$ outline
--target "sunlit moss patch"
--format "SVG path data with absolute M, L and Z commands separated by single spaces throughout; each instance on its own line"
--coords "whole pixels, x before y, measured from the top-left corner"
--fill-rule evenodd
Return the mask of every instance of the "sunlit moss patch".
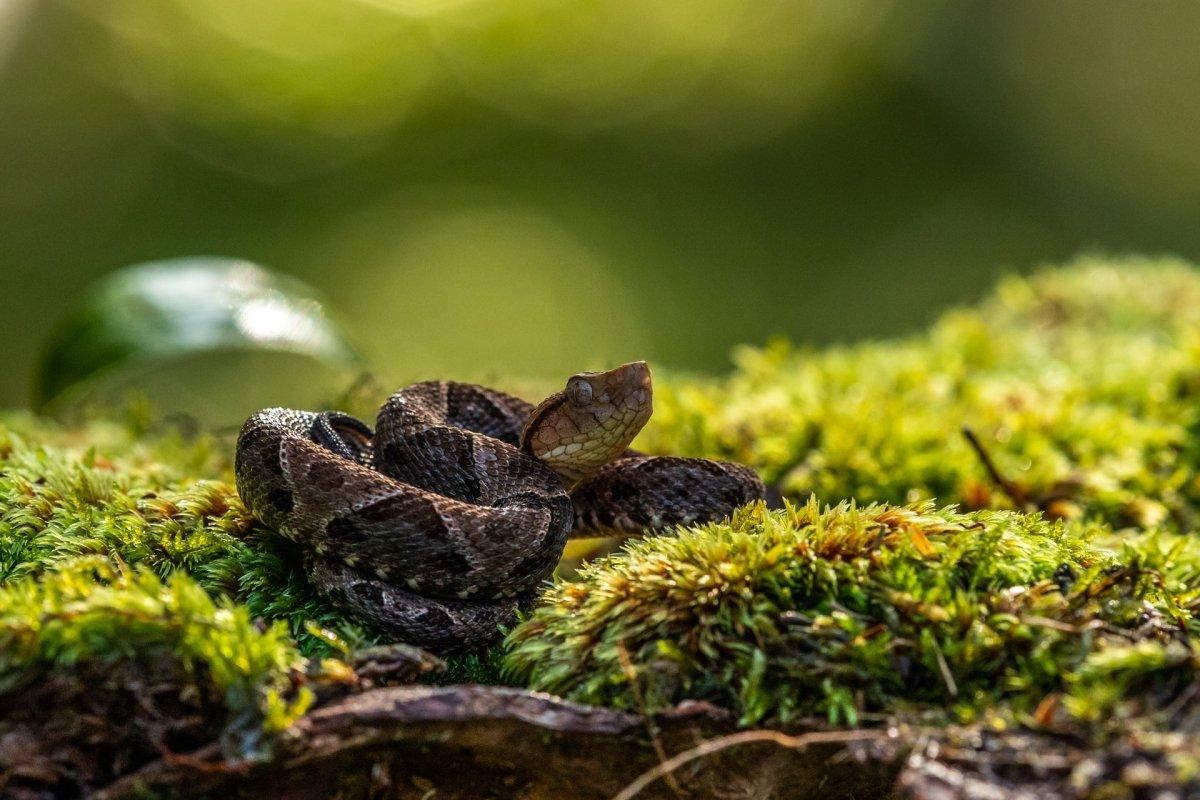
M 81 556 L 101 556 L 113 565 L 136 566 L 164 577 L 182 570 L 213 596 L 232 598 L 245 605 L 255 617 L 286 620 L 306 651 L 328 652 L 322 642 L 307 633 L 307 621 L 337 629 L 342 637 L 354 643 L 364 634 L 322 600 L 304 578 L 292 547 L 256 522 L 238 497 L 229 473 L 232 440 L 178 430 L 170 425 L 151 430 L 141 418 L 91 422 L 80 428 L 66 428 L 35 418 L 14 414 L 0 423 L 0 589 L 20 578 L 49 575 Z
M 224 709 L 223 739 L 230 757 L 247 757 L 260 754 L 264 735 L 284 729 L 312 703 L 311 691 L 291 684 L 288 677 L 301 671 L 304 663 L 282 624 L 258 627 L 247 609 L 225 601 L 216 601 L 183 573 L 166 582 L 147 571 L 114 571 L 104 559 L 82 558 L 37 581 L 29 578 L 10 581 L 0 593 L 0 700 L 34 687 L 62 672 L 84 671 L 95 665 L 119 675 L 118 664 L 140 663 L 145 676 L 120 689 L 133 695 L 150 690 L 169 668 L 181 669 L 181 684 L 170 689 L 178 696 L 213 694 L 211 704 Z M 58 709 L 44 708 L 42 717 L 52 720 Z
M 507 673 L 522 684 L 582 701 L 631 709 L 658 709 L 685 699 L 705 699 L 736 710 L 744 723 L 822 715 L 852 725 L 867 715 L 905 711 L 920 715 L 947 710 L 950 718 L 971 719 L 1001 706 L 1016 715 L 1031 714 L 1050 696 L 1067 692 L 1073 714 L 1096 719 L 1111 717 L 1140 679 L 1171 668 L 1190 675 L 1197 662 L 1188 649 L 1197 631 L 1192 615 L 1200 547 L 1189 539 L 1160 537 L 1115 551 L 1099 544 L 1107 529 L 1005 511 L 959 512 L 927 503 L 905 506 L 840 504 L 824 508 L 814 501 L 773 513 L 760 505 L 738 512 L 732 521 L 632 543 L 623 551 L 584 567 L 577 580 L 560 582 L 546 592 L 541 606 L 508 639 Z
M 661 382 L 656 386 L 655 414 L 639 445 L 655 452 L 721 456 L 751 464 L 795 501 L 814 493 L 825 498 L 903 503 L 932 498 L 970 508 L 1028 508 L 1067 518 L 1097 516 L 1118 527 L 1166 525 L 1188 531 L 1200 523 L 1200 451 L 1195 444 L 1200 412 L 1200 272 L 1178 260 L 1129 258 L 1122 260 L 1083 259 L 1065 268 L 1003 281 L 978 307 L 945 314 L 927 333 L 907 339 L 811 351 L 779 342 L 764 348 L 739 348 L 733 373 L 722 379 Z M 972 429 L 1012 490 L 994 481 L 960 429 Z

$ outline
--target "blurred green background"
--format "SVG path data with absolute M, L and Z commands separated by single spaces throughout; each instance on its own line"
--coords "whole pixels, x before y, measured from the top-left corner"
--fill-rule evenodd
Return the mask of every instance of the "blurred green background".
M 818 344 L 916 331 L 945 306 L 982 295 L 998 273 L 1064 259 L 1082 251 L 1200 254 L 1200 6 L 1194 3 L 882 2 L 875 0 L 688 0 L 0 0 L 0 376 L 0 406 L 27 403 L 39 351 L 70 302 L 88 283 L 128 263 L 196 254 L 227 255 L 261 263 L 316 286 L 384 382 L 428 377 L 561 376 L 585 367 L 641 357 L 679 369 L 720 371 L 732 345 L 780 334 Z

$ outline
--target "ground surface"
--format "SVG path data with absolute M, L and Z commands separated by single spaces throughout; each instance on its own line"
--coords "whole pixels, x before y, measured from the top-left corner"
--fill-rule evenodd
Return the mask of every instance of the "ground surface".
M 120 416 L 60 423 L 12 412 L 0 427 L 0 788 L 12 797 L 135 796 L 149 786 L 176 796 L 262 795 L 376 797 L 614 797 L 626 789 L 642 796 L 825 797 L 1177 797 L 1198 795 L 1196 609 L 1200 599 L 1196 433 L 1200 411 L 1200 273 L 1175 262 L 1128 260 L 1118 264 L 1091 260 L 1002 285 L 978 308 L 949 313 L 924 337 L 813 352 L 777 345 L 739 351 L 733 372 L 721 379 L 660 378 L 654 419 L 640 444 L 652 451 L 733 458 L 757 467 L 787 509 L 746 508 L 728 522 L 629 545 L 549 587 L 536 611 L 495 650 L 442 663 L 404 648 L 370 650 L 379 637 L 329 608 L 307 584 L 290 544 L 252 520 L 229 483 L 230 439 L 184 428 L 132 407 Z M 674 756 L 672 775 L 643 775 Z

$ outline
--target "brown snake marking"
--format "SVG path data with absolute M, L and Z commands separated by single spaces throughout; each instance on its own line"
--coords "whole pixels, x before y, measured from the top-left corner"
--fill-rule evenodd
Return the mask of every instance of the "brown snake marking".
M 391 396 L 380 410 L 375 431 L 349 414 L 271 408 L 248 418 L 238 438 L 235 467 L 238 492 L 257 517 L 300 545 L 310 579 L 335 604 L 401 640 L 440 652 L 476 649 L 494 641 L 552 572 L 569 536 L 629 534 L 724 518 L 735 507 L 763 497 L 765 487 L 753 471 L 741 465 L 702 459 L 646 456 L 626 448 L 652 414 L 651 372 L 643 361 L 604 372 L 579 374 L 536 407 L 518 398 L 474 384 L 443 382 L 414 383 Z

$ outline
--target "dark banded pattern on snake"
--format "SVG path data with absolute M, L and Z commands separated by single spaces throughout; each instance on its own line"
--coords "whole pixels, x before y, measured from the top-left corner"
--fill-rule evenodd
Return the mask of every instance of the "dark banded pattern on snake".
M 735 507 L 763 496 L 763 484 L 748 467 L 710 460 L 644 456 L 626 448 L 651 414 L 650 373 L 644 362 L 635 362 L 607 372 L 574 375 L 563 390 L 536 407 L 511 395 L 469 383 L 419 382 L 396 392 L 380 409 L 376 430 L 344 413 L 265 409 L 246 421 L 238 440 L 235 470 L 240 494 L 257 517 L 301 546 L 310 580 L 335 604 L 401 640 L 443 653 L 479 648 L 491 642 L 552 573 L 569 535 L 628 534 L 723 518 Z

